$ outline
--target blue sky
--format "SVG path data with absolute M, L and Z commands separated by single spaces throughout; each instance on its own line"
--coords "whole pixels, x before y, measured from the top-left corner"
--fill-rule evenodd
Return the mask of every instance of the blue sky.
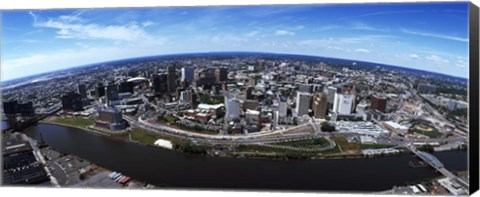
M 250 51 L 299 54 L 363 60 L 437 72 L 455 76 L 468 78 L 468 3 L 462 2 L 448 3 L 320 5 L 309 6 L 293 5 L 286 6 L 190 7 L 134 8 L 129 9 L 33 10 L 2 11 L 2 40 L 1 44 L 2 68 L 2 81 L 39 73 L 98 62 L 142 56 L 196 52 L 227 51 Z

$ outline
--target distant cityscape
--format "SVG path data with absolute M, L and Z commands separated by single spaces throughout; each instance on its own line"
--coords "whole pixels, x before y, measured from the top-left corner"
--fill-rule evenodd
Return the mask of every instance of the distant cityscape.
M 126 136 L 129 141 L 168 150 L 216 157 L 259 158 L 286 160 L 304 160 L 384 157 L 409 153 L 415 154 L 419 159 L 410 163 L 411 167 L 434 167 L 443 177 L 394 188 L 385 193 L 410 194 L 468 194 L 468 177 L 465 172 L 451 172 L 432 153 L 439 151 L 466 149 L 468 141 L 468 123 L 467 80 L 433 73 L 358 61 L 294 55 L 258 53 L 209 53 L 151 57 L 104 63 L 59 71 L 4 84 L 2 89 L 4 122 L 3 137 L 4 184 L 44 183 L 47 179 L 53 185 L 65 186 L 108 185 L 114 187 L 125 185 L 132 188 L 155 187 L 141 180 L 135 180 L 118 172 L 110 172 L 74 156 L 59 154 L 41 139 L 33 140 L 26 135 L 17 132 L 37 124 L 54 124 L 77 128 L 115 138 Z M 60 163 L 78 169 L 69 173 Z M 110 182 L 96 180 L 102 173 Z

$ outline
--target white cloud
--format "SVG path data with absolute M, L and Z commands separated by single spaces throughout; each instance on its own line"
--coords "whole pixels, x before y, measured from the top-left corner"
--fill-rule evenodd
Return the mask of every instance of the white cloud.
M 142 23 L 142 26 L 145 27 L 151 26 L 155 24 L 154 22 L 150 21 L 146 21 Z
M 470 40 L 467 38 L 459 37 L 447 35 L 433 33 L 427 32 L 421 32 L 404 29 L 402 29 L 402 32 L 413 35 L 428 37 L 435 38 L 450 40 L 463 42 L 467 42 Z
M 407 56 L 410 58 L 415 59 L 420 59 L 420 56 L 416 54 L 411 54 Z
M 5 62 L 1 62 L 3 63 L 2 68 L 3 66 L 4 71 L 7 71 L 21 68 L 25 66 L 31 65 L 33 64 L 42 63 L 48 60 L 49 59 L 47 55 L 39 54 L 35 55 L 33 55 L 10 60 L 6 60 Z
M 253 32 L 249 32 L 245 34 L 245 36 L 250 37 L 252 37 L 258 34 L 260 32 L 256 31 L 251 31 Z
M 356 23 L 352 23 L 351 28 L 357 30 L 377 30 L 379 29 L 370 26 L 364 23 L 358 22 L 354 22 Z
M 277 30 L 275 33 L 275 35 L 282 36 L 287 36 L 287 35 L 291 36 L 295 35 L 295 33 L 291 31 L 283 30 Z
M 324 31 L 334 29 L 342 28 L 340 27 L 342 26 L 334 25 L 326 25 L 324 26 L 319 27 L 315 30 Z
M 356 49 L 355 52 L 364 53 L 370 53 L 370 50 L 362 48 L 358 48 L 360 49 Z
M 140 26 L 135 23 L 124 25 L 102 25 L 91 23 L 87 24 L 80 22 L 83 20 L 78 16 L 74 15 L 66 16 L 61 16 L 57 18 L 50 18 L 45 21 L 40 21 L 40 17 L 30 12 L 30 14 L 34 20 L 34 27 L 40 27 L 57 29 L 57 37 L 64 39 L 99 39 L 123 41 L 151 40 L 155 40 L 154 36 L 147 33 L 143 28 L 148 26 L 153 25 L 153 22 L 147 21 Z
M 247 39 L 242 37 L 229 34 L 219 34 L 214 36 L 210 39 L 212 42 L 224 44 L 229 44 L 226 42 L 245 42 L 249 40 Z
M 458 59 L 456 63 L 455 64 L 456 67 L 463 68 L 467 68 L 468 67 L 468 63 L 461 59 Z
M 437 55 L 430 55 L 425 57 L 427 60 L 434 61 L 432 62 L 439 64 L 437 63 L 442 64 L 447 64 L 451 62 L 449 60 L 444 58 Z

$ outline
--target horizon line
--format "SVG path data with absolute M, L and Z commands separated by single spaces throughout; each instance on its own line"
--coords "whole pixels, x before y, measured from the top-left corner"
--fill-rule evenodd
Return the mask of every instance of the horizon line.
M 90 66 L 118 61 L 125 60 L 130 60 L 134 59 L 147 58 L 163 56 L 180 55 L 204 54 L 213 53 L 259 53 L 281 55 L 286 55 L 307 56 L 321 58 L 326 58 L 342 60 L 357 61 L 368 63 L 379 64 L 387 66 L 402 68 L 417 71 L 422 71 L 431 73 L 435 74 L 439 74 L 451 77 L 459 78 L 469 80 L 468 75 L 466 77 L 460 76 L 456 76 L 427 70 L 411 68 L 395 65 L 383 63 L 369 61 L 363 60 L 357 60 L 346 58 L 330 57 L 314 55 L 305 54 L 287 53 L 267 52 L 251 51 L 206 51 L 204 52 L 187 52 L 181 53 L 159 54 L 155 55 L 143 56 L 132 57 L 120 59 L 115 59 L 104 61 L 87 64 L 79 65 L 66 68 L 59 69 L 38 73 L 6 80 L 5 81 L 0 79 L 0 84 L 1 84 L 15 80 L 19 80 L 23 78 L 31 77 L 37 75 L 44 75 L 49 73 L 62 71 L 81 67 Z

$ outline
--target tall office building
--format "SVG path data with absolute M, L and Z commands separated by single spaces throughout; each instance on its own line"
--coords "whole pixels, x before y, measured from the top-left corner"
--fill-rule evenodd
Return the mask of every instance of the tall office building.
M 313 97 L 312 109 L 313 109 L 315 119 L 316 118 L 324 119 L 326 118 L 327 110 L 328 97 L 326 92 L 322 92 L 320 93 L 315 93 L 315 95 Z
M 165 74 L 162 74 L 158 75 L 154 75 L 152 79 L 152 88 L 154 92 L 158 94 L 161 93 L 166 92 L 168 88 L 167 85 L 167 75 Z
M 191 97 L 192 99 L 191 94 L 192 94 L 191 90 L 183 90 L 185 91 L 181 91 L 180 95 L 179 102 L 183 104 L 187 104 L 191 103 Z
M 7 117 L 11 116 L 15 116 L 19 114 L 22 116 L 34 116 L 35 114 L 35 110 L 32 102 L 20 103 L 17 102 L 17 100 L 12 100 L 14 101 L 4 101 L 3 103 L 3 107 L 4 113 Z
M 172 65 L 167 67 L 167 86 L 168 92 L 175 92 L 177 87 L 176 82 L 177 78 L 176 75 L 175 66 Z
M 384 113 L 386 112 L 387 99 L 384 97 L 379 96 L 375 95 L 372 95 L 371 100 L 370 109 L 375 110 L 377 110 Z
M 328 103 L 332 104 L 334 103 L 334 99 L 335 95 L 338 91 L 338 88 L 331 86 L 329 86 L 327 90 L 328 94 Z
M 312 96 L 311 95 L 310 93 L 300 92 L 297 91 L 296 106 L 296 115 L 298 116 L 302 116 L 306 114 L 308 114 L 308 110 L 310 109 Z
M 278 115 L 278 116 L 284 118 L 282 117 L 287 117 L 288 108 L 287 99 L 286 97 L 282 96 L 279 97 Z
M 184 67 L 182 68 L 181 77 L 181 81 L 184 82 L 188 82 L 186 83 L 191 84 L 194 80 L 194 75 L 195 69 L 192 67 Z
M 77 93 L 80 94 L 82 99 L 86 99 L 87 97 L 87 92 L 86 85 L 84 84 L 77 84 Z
M 239 117 L 241 113 L 240 102 L 235 98 L 233 98 L 233 95 L 229 94 L 228 93 L 225 97 L 226 116 L 227 120 L 232 120 Z
M 97 109 L 99 117 L 97 121 L 95 122 L 95 126 L 101 127 L 112 130 L 121 130 L 126 128 L 126 122 L 127 121 L 123 120 L 121 112 L 117 110 L 114 108 L 99 108 Z
M 102 83 L 98 83 L 95 88 L 95 98 L 98 99 L 103 96 L 105 95 L 105 87 Z
M 134 93 L 134 86 L 133 82 L 125 81 L 123 81 L 119 83 L 119 93 L 124 93 L 128 92 L 130 93 Z
M 215 79 L 217 83 L 219 83 L 227 80 L 227 69 L 222 67 L 218 67 L 220 68 L 216 68 L 214 73 L 215 75 Z
M 105 91 L 106 99 L 107 101 L 116 100 L 118 99 L 118 93 L 119 93 L 117 84 L 112 84 L 114 83 L 110 84 L 105 87 Z
M 244 89 L 244 93 L 245 99 L 249 99 L 247 100 L 253 99 L 253 97 L 252 93 L 254 88 L 250 86 L 248 87 L 246 87 L 245 91 Z
M 299 92 L 301 92 L 312 93 L 313 87 L 312 85 L 308 84 L 298 84 L 297 87 Z
M 333 112 L 344 115 L 347 115 L 352 113 L 355 103 L 355 95 L 353 94 L 336 93 L 335 95 L 333 108 Z
M 83 104 L 82 99 L 80 94 L 74 92 L 70 92 L 61 97 L 62 107 L 64 111 L 71 111 L 76 112 L 74 111 L 79 111 L 83 110 Z

